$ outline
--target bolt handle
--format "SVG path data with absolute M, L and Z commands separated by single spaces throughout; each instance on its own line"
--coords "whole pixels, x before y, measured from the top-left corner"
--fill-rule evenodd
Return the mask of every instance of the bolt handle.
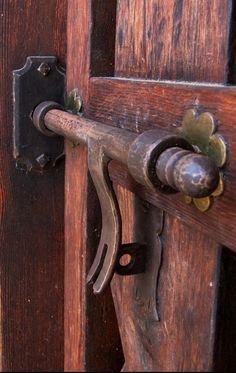
M 219 170 L 215 162 L 206 156 L 176 147 L 172 147 L 164 151 L 159 157 L 156 163 L 156 172 L 159 179 L 165 186 L 169 186 L 175 190 L 195 198 L 200 198 L 208 196 L 217 188 L 219 181 Z

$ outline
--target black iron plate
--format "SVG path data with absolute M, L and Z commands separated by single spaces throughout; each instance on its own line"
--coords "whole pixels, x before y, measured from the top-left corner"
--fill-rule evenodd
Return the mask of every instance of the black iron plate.
M 63 154 L 64 143 L 63 138 L 58 136 L 54 137 L 48 137 L 39 132 L 34 126 L 31 117 L 32 112 L 37 105 L 43 101 L 55 101 L 64 106 L 65 78 L 65 70 L 59 65 L 56 57 L 52 56 L 32 56 L 27 58 L 26 63 L 23 68 L 13 71 L 13 141 L 14 157 L 16 161 L 17 168 L 27 171 L 38 171 L 42 172 L 55 166 L 56 162 Z

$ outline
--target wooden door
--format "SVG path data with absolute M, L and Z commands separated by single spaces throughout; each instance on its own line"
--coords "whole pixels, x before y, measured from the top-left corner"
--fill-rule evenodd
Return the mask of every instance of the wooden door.
M 235 1 L 229 0 L 0 0 L 0 249 L 0 371 L 62 371 L 92 371 L 213 371 L 234 371 L 236 364 L 236 319 L 235 315 L 236 303 L 234 284 L 236 269 L 235 196 L 236 176 L 235 149 L 236 129 L 235 56 Z M 227 163 L 222 170 L 225 187 L 223 195 L 215 199 L 210 209 L 205 212 L 199 211 L 194 204 L 186 204 L 179 194 L 165 195 L 142 187 L 134 181 L 125 167 L 112 161 L 109 170 L 121 209 L 123 228 L 123 243 L 142 241 L 147 242 L 148 254 L 145 273 L 128 277 L 114 276 L 109 290 L 102 295 L 94 295 L 91 287 L 86 284 L 86 277 L 98 245 L 101 228 L 101 213 L 97 195 L 87 168 L 87 150 L 85 146 L 73 146 L 65 140 L 66 163 L 43 175 L 23 172 L 13 160 L 12 149 L 12 70 L 22 67 L 29 55 L 56 55 L 61 63 L 67 66 L 67 93 L 76 88 L 82 99 L 84 117 L 137 133 L 154 128 L 161 128 L 175 134 L 187 110 L 192 109 L 199 113 L 210 111 L 217 122 L 219 133 L 225 138 L 227 149 Z
M 235 129 L 229 128 L 224 118 L 219 119 L 219 110 L 210 90 L 201 95 L 199 82 L 205 82 L 204 87 L 213 83 L 220 89 L 221 84 L 234 83 L 234 41 L 235 37 L 234 2 L 227 0 L 126 0 L 98 1 L 70 0 L 68 5 L 67 90 L 78 88 L 83 101 L 83 115 L 88 118 L 139 133 L 159 126 L 173 132 L 180 124 L 185 111 L 190 108 L 211 111 L 221 122 L 220 127 L 228 142 L 232 135 L 229 180 L 224 195 L 205 213 L 200 212 L 192 205 L 186 205 L 179 196 L 165 196 L 148 191 L 134 183 L 123 167 L 113 162 L 110 168 L 110 174 L 116 189 L 123 218 L 123 242 L 131 242 L 151 226 L 148 234 L 159 233 L 158 212 L 163 211 L 163 225 L 156 265 L 158 272 L 156 288 L 156 301 L 157 317 L 153 318 L 146 304 L 138 308 L 135 291 L 146 278 L 144 274 L 128 278 L 114 277 L 111 285 L 123 351 L 123 358 L 119 356 L 119 341 L 114 330 L 114 322 L 106 319 L 111 313 L 109 295 L 93 297 L 91 289 L 86 288 L 85 279 L 97 242 L 96 230 L 100 221 L 99 207 L 86 164 L 86 149 L 82 147 L 74 148 L 68 143 L 66 147 L 66 214 L 65 222 L 66 244 L 65 288 L 65 369 L 70 371 L 81 369 L 120 369 L 124 359 L 124 371 L 200 371 L 231 370 L 235 368 L 235 297 L 233 287 L 235 268 L 235 195 L 233 188 L 235 178 L 233 174 Z M 222 91 L 220 101 L 224 102 L 224 92 Z M 146 214 L 142 215 L 142 209 L 147 209 Z M 104 319 L 104 308 L 107 312 Z
M 13 127 L 12 71 L 22 67 L 25 63 L 27 56 L 38 55 L 57 55 L 64 66 L 66 61 L 66 23 L 67 5 L 65 0 L 36 1 L 12 0 L 0 0 L 0 168 L 0 289 L 1 294 L 0 305 L 0 371 L 62 371 L 64 362 L 63 304 L 64 292 L 64 168 L 63 162 L 58 169 L 43 175 L 31 173 L 26 174 L 16 163 L 13 157 L 13 143 L 12 139 Z

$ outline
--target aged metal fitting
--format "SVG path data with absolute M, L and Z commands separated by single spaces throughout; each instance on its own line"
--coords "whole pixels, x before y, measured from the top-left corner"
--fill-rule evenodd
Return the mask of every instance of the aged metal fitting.
M 39 155 L 36 159 L 36 160 L 42 169 L 49 163 L 51 159 L 50 158 L 50 157 L 45 154 L 43 154 Z
M 26 66 L 13 72 L 14 102 L 14 156 L 20 168 L 24 168 L 28 171 L 39 171 L 40 173 L 53 167 L 58 158 L 63 154 L 63 140 L 60 136 L 65 137 L 76 145 L 82 143 L 88 147 L 88 165 L 100 202 L 102 214 L 102 231 L 98 249 L 87 279 L 93 283 L 94 293 L 101 293 L 109 284 L 115 271 L 123 276 L 138 273 L 145 271 L 145 247 L 142 242 L 132 243 L 122 246 L 122 224 L 119 206 L 108 172 L 108 165 L 111 160 L 116 160 L 127 166 L 130 173 L 135 180 L 146 187 L 162 193 L 172 193 L 181 192 L 188 203 L 193 202 L 202 211 L 206 211 L 214 198 L 222 193 L 224 188 L 222 169 L 226 161 L 226 146 L 222 137 L 216 133 L 216 127 L 213 115 L 209 113 L 198 113 L 194 110 L 188 110 L 184 118 L 182 126 L 175 135 L 159 129 L 152 130 L 139 134 L 86 119 L 81 115 L 75 115 L 80 113 L 82 101 L 76 88 L 68 94 L 66 106 L 64 100 L 65 75 L 55 57 L 45 56 L 27 57 Z M 121 265 L 120 258 L 129 253 L 131 261 L 125 266 Z M 36 129 L 30 125 L 32 119 Z M 152 275 L 157 276 L 156 268 Z
M 50 136 L 53 132 L 65 137 L 76 143 L 84 143 L 89 146 L 91 139 L 95 140 L 99 138 L 99 144 L 108 159 L 115 159 L 127 165 L 131 174 L 136 181 L 149 188 L 156 189 L 166 193 L 184 192 L 195 198 L 210 195 L 217 185 L 219 181 L 219 172 L 217 167 L 214 162 L 207 157 L 196 153 L 192 145 L 185 139 L 181 136 L 176 135 L 172 135 L 165 131 L 158 129 L 147 131 L 139 135 L 130 132 L 119 128 L 115 128 L 61 111 L 61 106 L 51 102 L 42 102 L 35 110 L 33 114 L 33 121 L 36 127 L 42 132 Z M 174 153 L 166 150 L 174 148 L 178 148 Z M 183 150 L 188 151 L 188 153 L 180 151 Z M 171 175 L 174 177 L 173 181 Z M 171 153 L 171 159 L 169 159 Z
M 80 112 L 82 108 L 82 99 L 79 94 L 79 92 L 77 88 L 74 89 L 68 93 L 66 100 L 66 109 L 73 114 L 74 114 L 78 115 Z
M 49 73 L 51 69 L 48 63 L 44 62 L 42 62 L 38 68 L 38 70 L 43 76 L 47 76 Z
M 196 154 L 194 147 L 182 136 L 174 135 L 158 129 L 147 131 L 140 135 L 121 129 L 108 126 L 61 110 L 53 102 L 43 102 L 35 110 L 33 114 L 33 122 L 40 131 L 46 134 L 45 126 L 49 133 L 53 132 L 67 138 L 77 144 L 82 142 L 88 146 L 88 166 L 100 201 L 102 213 L 102 231 L 98 249 L 92 266 L 89 272 L 87 280 L 93 283 L 94 293 L 101 293 L 109 284 L 116 270 L 121 274 L 129 274 L 144 270 L 140 264 L 140 256 L 143 251 L 132 243 L 128 246 L 132 253 L 132 263 L 125 268 L 119 265 L 119 259 L 124 251 L 124 246 L 122 252 L 121 237 L 122 226 L 119 207 L 108 172 L 108 165 L 111 159 L 118 160 L 126 165 L 134 179 L 145 186 L 166 193 L 182 192 L 194 198 L 209 196 L 217 187 L 219 180 L 219 169 L 212 159 L 200 154 Z
M 129 151 L 127 164 L 130 172 L 136 181 L 152 189 L 158 189 L 164 192 L 169 193 L 176 192 L 178 189 L 167 183 L 163 183 L 158 174 L 160 166 L 156 171 L 156 164 L 161 154 L 170 148 L 178 146 L 183 149 L 194 151 L 193 147 L 181 136 L 171 135 L 167 132 L 159 129 L 145 131 L 145 132 L 137 136 L 130 146 Z
M 55 102 L 51 101 L 47 101 L 47 102 L 40 103 L 35 109 L 33 112 L 33 116 L 34 118 L 33 120 L 36 128 L 42 133 L 47 136 L 51 137 L 58 136 L 57 134 L 46 127 L 45 122 L 45 116 L 48 111 L 54 109 L 62 110 L 63 112 L 64 108 L 61 105 Z
M 172 147 L 163 152 L 159 157 L 156 164 L 156 173 L 160 181 L 165 185 L 170 186 L 175 190 L 177 190 L 184 194 L 191 194 L 192 197 L 197 198 L 202 198 L 208 196 L 217 188 L 219 181 L 219 171 L 217 166 L 214 161 L 207 157 L 199 154 L 194 154 L 190 151 L 184 150 L 178 147 Z
M 28 172 L 39 172 L 40 175 L 54 167 L 58 159 L 63 152 L 64 144 L 63 139 L 48 130 L 45 126 L 43 120 L 43 115 L 41 121 L 38 125 L 39 133 L 32 124 L 32 113 L 39 103 L 43 101 L 50 101 L 57 102 L 56 107 L 59 108 L 58 103 L 64 105 L 65 72 L 60 66 L 56 57 L 50 56 L 28 56 L 24 66 L 20 69 L 13 72 L 13 152 L 17 167 Z M 42 167 L 45 162 L 41 158 L 39 159 L 40 154 L 44 154 L 51 159 Z M 42 134 L 48 134 L 49 138 Z
M 217 133 L 217 125 L 214 116 L 208 112 L 199 113 L 193 109 L 189 109 L 186 113 L 183 119 L 182 126 L 178 129 L 178 133 L 180 134 L 197 149 L 198 152 L 206 156 L 208 160 L 211 159 L 218 168 L 218 173 L 226 163 L 227 152 L 226 149 L 226 144 L 222 136 Z M 220 172 L 220 176 L 218 178 L 218 182 L 211 194 L 207 193 L 201 197 L 199 195 L 193 196 L 184 191 L 184 200 L 189 204 L 193 202 L 198 209 L 203 212 L 207 211 L 212 204 L 215 198 L 221 195 L 224 190 L 224 184 L 222 172 Z

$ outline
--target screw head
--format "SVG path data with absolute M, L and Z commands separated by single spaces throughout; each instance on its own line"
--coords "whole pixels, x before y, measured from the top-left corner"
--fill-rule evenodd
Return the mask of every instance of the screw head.
M 36 159 L 36 161 L 42 169 L 46 167 L 45 166 L 50 162 L 50 157 L 45 154 L 43 154 L 39 155 Z
M 49 65 L 47 63 L 43 62 L 44 63 L 41 63 L 37 70 L 44 76 L 47 76 L 49 73 L 51 69 Z

